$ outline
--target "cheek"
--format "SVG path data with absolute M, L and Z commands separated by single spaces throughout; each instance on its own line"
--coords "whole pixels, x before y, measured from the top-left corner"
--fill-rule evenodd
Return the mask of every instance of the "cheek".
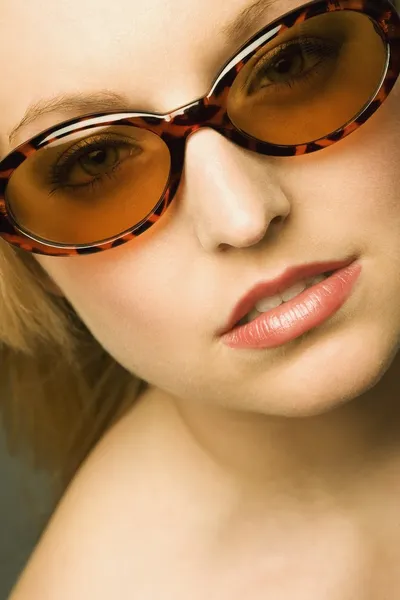
M 315 225 L 323 227 L 326 234 L 336 235 L 341 240 L 341 231 L 347 231 L 349 243 L 354 235 L 366 238 L 381 237 L 391 232 L 398 237 L 400 216 L 400 143 L 400 84 L 394 93 L 369 121 L 354 133 L 326 150 L 297 159 L 291 159 L 290 172 L 285 172 L 285 184 L 289 194 L 293 197 L 293 206 L 300 219 L 308 219 Z
M 50 257 L 38 257 L 39 261 L 71 304 L 79 316 L 102 346 L 121 364 L 144 378 L 151 378 L 146 372 L 146 365 L 165 360 L 185 344 L 185 340 L 193 338 L 193 298 L 199 290 L 199 274 L 191 279 L 194 246 L 188 240 L 188 229 L 182 232 L 176 221 L 167 217 L 160 226 L 154 225 L 154 236 L 144 235 L 140 243 L 130 242 L 118 248 L 99 254 L 61 259 Z M 200 305 L 205 313 L 207 305 L 206 301 Z
M 107 256 L 97 255 L 62 259 L 64 263 L 60 265 L 60 260 L 49 257 L 41 257 L 42 265 L 80 316 L 91 329 L 111 330 L 117 325 L 120 330 L 128 326 L 136 328 L 144 325 L 148 322 L 147 315 L 160 312 L 162 301 L 162 288 L 166 285 L 167 271 L 161 267 L 156 277 L 156 254 L 152 260 L 143 261 L 143 257 L 127 250 L 124 257 L 114 255 L 114 250 L 109 250 Z

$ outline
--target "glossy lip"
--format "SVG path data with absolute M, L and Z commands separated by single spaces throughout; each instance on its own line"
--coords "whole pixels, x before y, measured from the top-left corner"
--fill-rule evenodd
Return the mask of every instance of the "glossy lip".
M 231 313 L 226 323 L 222 328 L 218 330 L 217 335 L 221 336 L 232 330 L 245 315 L 253 309 L 259 300 L 281 293 L 295 284 L 305 279 L 319 275 L 328 271 L 335 271 L 348 266 L 356 260 L 355 256 L 339 261 L 330 261 L 326 262 L 310 263 L 286 268 L 283 273 L 273 280 L 263 281 L 258 283 L 249 290 L 238 302 Z

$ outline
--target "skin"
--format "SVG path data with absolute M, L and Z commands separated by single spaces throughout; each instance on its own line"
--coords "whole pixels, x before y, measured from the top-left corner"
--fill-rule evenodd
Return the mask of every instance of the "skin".
M 258 599 L 261 585 L 277 600 L 293 597 L 349 598 L 361 581 L 366 586 L 363 598 L 370 599 L 387 584 L 388 599 L 395 591 L 400 534 L 392 531 L 399 512 L 392 499 L 400 489 L 394 474 L 400 463 L 398 391 L 400 323 L 400 217 L 399 191 L 400 80 L 382 108 L 355 133 L 334 146 L 310 155 L 292 158 L 265 157 L 237 147 L 212 130 L 199 130 L 188 139 L 184 176 L 175 199 L 164 218 L 138 240 L 104 253 L 72 258 L 36 257 L 48 279 L 49 293 L 64 294 L 98 340 L 115 359 L 150 385 L 133 410 L 99 445 L 69 491 L 30 564 L 14 597 L 22 600 L 47 586 L 58 597 L 85 597 L 85 575 L 93 574 L 90 592 L 97 598 L 107 597 L 106 590 L 135 590 L 143 598 L 155 598 L 150 571 L 156 569 L 160 589 L 177 599 L 196 589 L 199 581 L 212 581 L 218 598 L 239 598 L 241 586 Z M 217 32 L 249 2 L 240 0 L 226 2 L 170 0 L 96 2 L 81 0 L 78 12 L 63 2 L 6 0 L 0 20 L 0 57 L 3 86 L 0 93 L 0 136 L 2 156 L 12 149 L 6 138 L 31 103 L 58 93 L 86 93 L 105 88 L 126 96 L 132 107 L 165 113 L 206 93 L 217 70 L 236 50 Z M 267 351 L 236 351 L 224 346 L 215 335 L 240 297 L 257 281 L 275 277 L 291 264 L 340 259 L 356 254 L 363 269 L 353 295 L 333 318 L 303 338 Z M 135 578 L 116 567 L 116 576 L 102 577 L 110 552 L 93 550 L 111 546 L 123 565 L 126 555 L 135 556 Z M 48 114 L 23 129 L 12 147 L 76 112 Z M 301 2 L 276 2 L 249 35 Z M 182 551 L 189 558 L 186 573 L 176 574 Z M 79 552 L 73 551 L 82 523 L 87 527 Z M 53 556 L 60 539 L 65 549 L 64 561 Z M 104 515 L 115 515 L 111 526 Z M 99 497 L 97 507 L 88 501 Z

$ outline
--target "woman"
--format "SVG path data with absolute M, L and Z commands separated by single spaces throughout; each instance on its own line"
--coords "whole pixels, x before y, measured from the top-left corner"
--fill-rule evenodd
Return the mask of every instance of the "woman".
M 317 2 L 304 5 L 298 0 L 252 1 L 168 0 L 97 2 L 82 0 L 76 12 L 69 3 L 6 1 L 0 22 L 3 86 L 0 94 L 3 353 L 3 367 L 13 387 L 12 401 L 4 409 L 6 425 L 16 438 L 30 439 L 37 457 L 68 488 L 11 597 L 15 600 L 128 597 L 152 600 L 266 598 L 395 600 L 400 586 L 400 543 L 398 494 L 400 490 L 399 379 L 400 302 L 400 151 L 399 12 L 388 0 Z

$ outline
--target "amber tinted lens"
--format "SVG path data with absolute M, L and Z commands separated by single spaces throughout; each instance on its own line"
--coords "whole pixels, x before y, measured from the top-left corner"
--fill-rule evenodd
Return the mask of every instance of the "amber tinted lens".
M 162 196 L 169 178 L 170 168 L 170 152 L 163 140 L 152 132 L 136 127 L 114 125 L 94 128 L 65 137 L 32 154 L 13 174 L 7 187 L 6 198 L 8 209 L 19 226 L 28 233 L 49 242 L 64 244 L 92 244 L 114 237 L 144 220 L 152 211 Z
M 239 72 L 228 97 L 228 114 L 233 123 L 240 129 L 258 139 L 278 145 L 297 145 L 317 140 L 335 131 L 356 117 L 371 100 L 379 89 L 386 69 L 387 55 L 386 46 L 369 17 L 361 13 L 344 10 L 313 17 L 286 30 L 264 45 Z

